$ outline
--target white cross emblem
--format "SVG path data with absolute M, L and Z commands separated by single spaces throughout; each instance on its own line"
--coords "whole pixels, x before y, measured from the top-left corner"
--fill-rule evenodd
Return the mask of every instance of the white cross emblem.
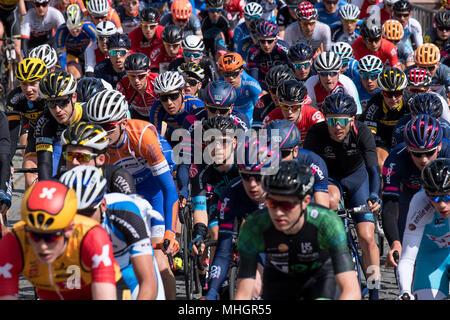
M 53 188 L 49 189 L 45 187 L 45 188 L 42 189 L 42 192 L 39 197 L 42 198 L 46 198 L 50 200 L 53 198 L 53 195 L 56 190 L 56 188 Z
M 12 278 L 12 276 L 10 272 L 9 271 L 13 266 L 12 264 L 8 263 L 7 262 L 4 266 L 0 266 L 0 275 L 1 275 L 5 278 Z
M 92 268 L 96 268 L 101 264 L 99 263 L 103 262 L 104 266 L 109 266 L 112 264 L 111 260 L 108 255 L 109 255 L 109 247 L 108 245 L 104 245 L 102 249 L 102 251 L 101 255 L 99 255 L 95 254 L 92 258 L 93 263 Z

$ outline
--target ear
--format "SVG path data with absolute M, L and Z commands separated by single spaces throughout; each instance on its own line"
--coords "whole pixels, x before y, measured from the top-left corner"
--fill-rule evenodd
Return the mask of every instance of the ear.
M 75 103 L 77 102 L 77 92 L 75 91 L 72 95 L 72 102 Z
M 74 231 L 74 228 L 75 224 L 73 220 L 69 225 L 69 226 L 64 229 L 64 234 L 65 238 L 70 238 Z
M 296 158 L 298 154 L 298 152 L 299 146 L 295 146 L 293 150 L 293 157 Z
M 127 118 L 125 117 L 122 121 L 120 125 L 121 125 L 121 129 L 124 130 L 126 129 L 127 123 Z
M 99 154 L 95 159 L 95 163 L 96 167 L 100 167 L 101 166 L 105 163 L 106 159 L 106 158 L 105 154 Z

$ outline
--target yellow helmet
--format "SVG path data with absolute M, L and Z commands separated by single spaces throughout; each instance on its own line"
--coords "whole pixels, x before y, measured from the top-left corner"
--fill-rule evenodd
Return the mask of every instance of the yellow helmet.
M 52 231 L 61 230 L 69 226 L 77 212 L 77 198 L 74 190 L 57 181 L 49 180 L 42 180 L 31 186 L 26 192 L 22 200 L 21 211 L 22 218 L 28 228 L 38 232 L 47 231 Z
M 23 82 L 32 82 L 40 80 L 47 74 L 47 67 L 45 63 L 41 59 L 37 58 L 26 58 L 19 63 L 16 69 L 15 74 L 18 81 Z
M 404 30 L 402 24 L 397 20 L 391 19 L 393 20 L 388 20 L 383 24 L 382 29 L 382 35 L 384 39 L 396 41 L 402 40 L 402 39 L 404 35 Z
M 107 136 L 107 132 L 100 126 L 96 124 L 81 121 L 71 125 L 65 129 L 61 135 L 61 144 L 64 146 L 69 145 L 89 147 L 100 152 L 106 152 L 108 146 L 109 140 Z
M 39 91 L 40 97 L 45 99 L 54 98 L 60 97 L 73 94 L 76 90 L 77 86 L 77 82 L 73 76 L 69 73 L 63 70 L 59 70 L 48 74 L 40 80 Z
M 414 55 L 415 64 L 419 66 L 427 66 L 436 65 L 440 60 L 440 51 L 438 47 L 434 44 L 430 43 L 425 43 L 416 49 Z

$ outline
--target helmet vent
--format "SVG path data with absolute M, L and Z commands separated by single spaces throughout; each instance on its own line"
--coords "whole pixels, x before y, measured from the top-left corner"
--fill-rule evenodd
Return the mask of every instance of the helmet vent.
M 46 229 L 48 228 L 53 224 L 54 220 L 53 218 L 50 218 L 45 222 L 44 227 Z
M 37 215 L 37 221 L 38 227 L 41 227 L 44 222 L 45 218 L 45 216 L 44 215 L 40 213 L 40 214 Z

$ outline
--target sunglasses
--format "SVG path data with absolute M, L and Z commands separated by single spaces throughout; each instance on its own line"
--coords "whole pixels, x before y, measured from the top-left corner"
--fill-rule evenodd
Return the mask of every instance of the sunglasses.
M 436 203 L 442 202 L 440 201 L 446 202 L 450 202 L 450 195 L 446 194 L 448 195 L 440 196 L 436 196 L 428 195 L 429 200 Z
M 201 52 L 183 52 L 183 56 L 187 58 L 191 58 L 192 57 L 195 59 L 199 58 L 203 55 L 202 54 Z
M 87 162 L 95 158 L 98 154 L 87 153 L 77 152 L 63 152 L 63 154 L 66 160 L 70 162 L 71 162 L 75 159 L 77 159 L 78 162 Z
M 34 242 L 39 242 L 42 240 L 47 243 L 53 243 L 62 239 L 63 237 L 63 233 L 64 232 L 60 231 L 53 233 L 41 233 L 30 231 L 28 229 L 27 233 L 30 239 Z
M 335 1 L 323 1 L 324 4 L 334 5 L 338 3 L 338 1 L 337 0 Z
M 450 27 L 439 26 L 436 28 L 440 31 L 444 32 L 448 32 L 450 31 Z
M 336 126 L 339 124 L 341 127 L 345 127 L 346 126 L 351 122 L 351 118 L 347 117 L 328 117 L 327 120 L 328 125 L 335 127 Z
M 287 148 L 285 149 L 281 149 L 281 158 L 285 158 L 291 155 L 293 150 L 293 148 Z
M 256 182 L 260 182 L 262 179 L 262 175 L 258 173 L 246 173 L 240 172 L 240 177 L 241 175 L 242 180 L 249 181 L 250 181 L 251 178 L 254 178 Z
M 113 122 L 103 123 L 99 123 L 99 124 L 105 131 L 110 132 L 114 130 L 115 130 L 116 126 L 121 123 L 120 121 L 118 122 Z
M 128 50 L 122 49 L 114 49 L 110 50 L 110 56 L 112 57 L 119 56 L 123 57 L 124 56 L 128 53 Z
M 416 158 L 421 158 L 423 156 L 427 157 L 425 158 L 429 158 L 431 157 L 436 153 L 437 149 L 438 148 L 434 148 L 434 149 L 427 151 L 424 152 L 410 151 L 411 155 L 415 157 Z
M 192 78 L 185 78 L 186 83 L 190 85 L 188 86 L 196 86 L 199 82 L 200 84 L 200 81 L 196 79 Z
M 32 4 L 36 7 L 44 7 L 48 6 L 50 2 L 37 3 L 35 2 Z
M 146 78 L 148 74 L 146 73 L 141 74 L 137 74 L 127 73 L 128 78 L 130 78 L 132 80 L 136 78 L 139 78 L 137 79 L 142 80 Z
M 360 73 L 360 75 L 361 79 L 368 80 L 374 80 L 378 78 L 378 73 Z
M 346 23 L 349 24 L 358 22 L 358 19 L 346 20 L 348 19 L 341 19 L 342 23 Z
M 409 17 L 410 14 L 408 13 L 409 14 L 404 14 L 394 13 L 395 16 L 399 18 L 405 18 Z
M 176 100 L 180 97 L 181 93 L 182 92 L 176 92 L 176 93 L 160 95 L 159 98 L 162 102 L 166 102 L 170 99 L 171 101 L 175 101 Z
M 266 198 L 266 202 L 268 207 L 271 209 L 279 208 L 283 211 L 289 211 L 295 208 L 295 206 L 297 206 L 300 201 L 299 200 L 291 202 L 292 201 L 278 201 L 270 198 Z
M 211 113 L 216 114 L 218 112 L 222 115 L 223 115 L 230 111 L 229 107 L 225 108 L 220 108 L 210 105 L 206 105 L 207 108 Z
M 61 108 L 63 108 L 68 105 L 72 98 L 72 96 L 69 96 L 69 97 L 65 99 L 51 100 L 46 100 L 45 102 L 46 106 L 50 109 L 54 109 L 58 106 Z
M 208 12 L 214 13 L 218 13 L 222 12 L 223 8 L 207 8 Z
M 98 39 L 102 41 L 106 41 L 110 38 L 107 36 L 98 36 Z
M 428 71 L 433 71 L 436 67 L 436 65 L 432 65 L 430 66 L 419 66 L 419 67 Z
M 301 25 L 306 26 L 313 26 L 315 23 L 315 21 L 310 21 L 312 22 L 308 21 L 301 21 Z
M 426 92 L 427 90 L 423 88 L 408 88 L 408 92 L 409 91 L 412 93 L 417 94 Z
M 296 10 L 298 7 L 298 5 L 288 5 L 287 7 L 292 10 Z
M 141 23 L 141 27 L 144 28 L 154 29 L 156 28 L 158 24 L 152 23 Z
M 306 69 L 310 67 L 311 66 L 311 62 L 309 61 L 306 62 L 293 64 L 292 64 L 295 69 Z
M 364 41 L 368 43 L 376 43 L 380 41 L 381 39 L 381 37 L 377 37 L 379 38 L 375 38 L 369 39 L 371 38 L 365 38 Z
M 279 106 L 280 106 L 282 110 L 286 111 L 290 110 L 295 111 L 301 108 L 303 104 L 302 103 L 298 104 L 300 103 L 289 105 L 291 104 L 280 103 Z
M 241 69 L 236 70 L 231 72 L 223 72 L 223 76 L 226 77 L 230 77 L 234 78 L 238 77 L 241 71 Z
M 107 16 L 93 16 L 91 17 L 95 20 L 103 20 L 107 19 Z
M 261 38 L 257 40 L 261 43 L 273 44 L 272 43 L 277 39 L 261 39 Z
M 131 5 L 136 5 L 139 3 L 136 1 L 123 1 L 123 4 L 128 6 Z
M 258 19 L 261 17 L 257 16 L 252 16 L 245 14 L 244 15 L 244 19 L 248 21 L 260 20 Z
M 175 18 L 176 21 L 181 23 L 185 23 L 189 20 L 187 19 L 183 19 Z
M 337 71 L 322 71 L 318 72 L 319 76 L 326 77 L 331 76 L 329 77 L 334 77 L 339 74 L 338 73 Z
M 395 97 L 397 98 L 403 95 L 403 90 L 399 90 L 401 91 L 382 91 L 383 95 L 386 97 L 391 98 Z

